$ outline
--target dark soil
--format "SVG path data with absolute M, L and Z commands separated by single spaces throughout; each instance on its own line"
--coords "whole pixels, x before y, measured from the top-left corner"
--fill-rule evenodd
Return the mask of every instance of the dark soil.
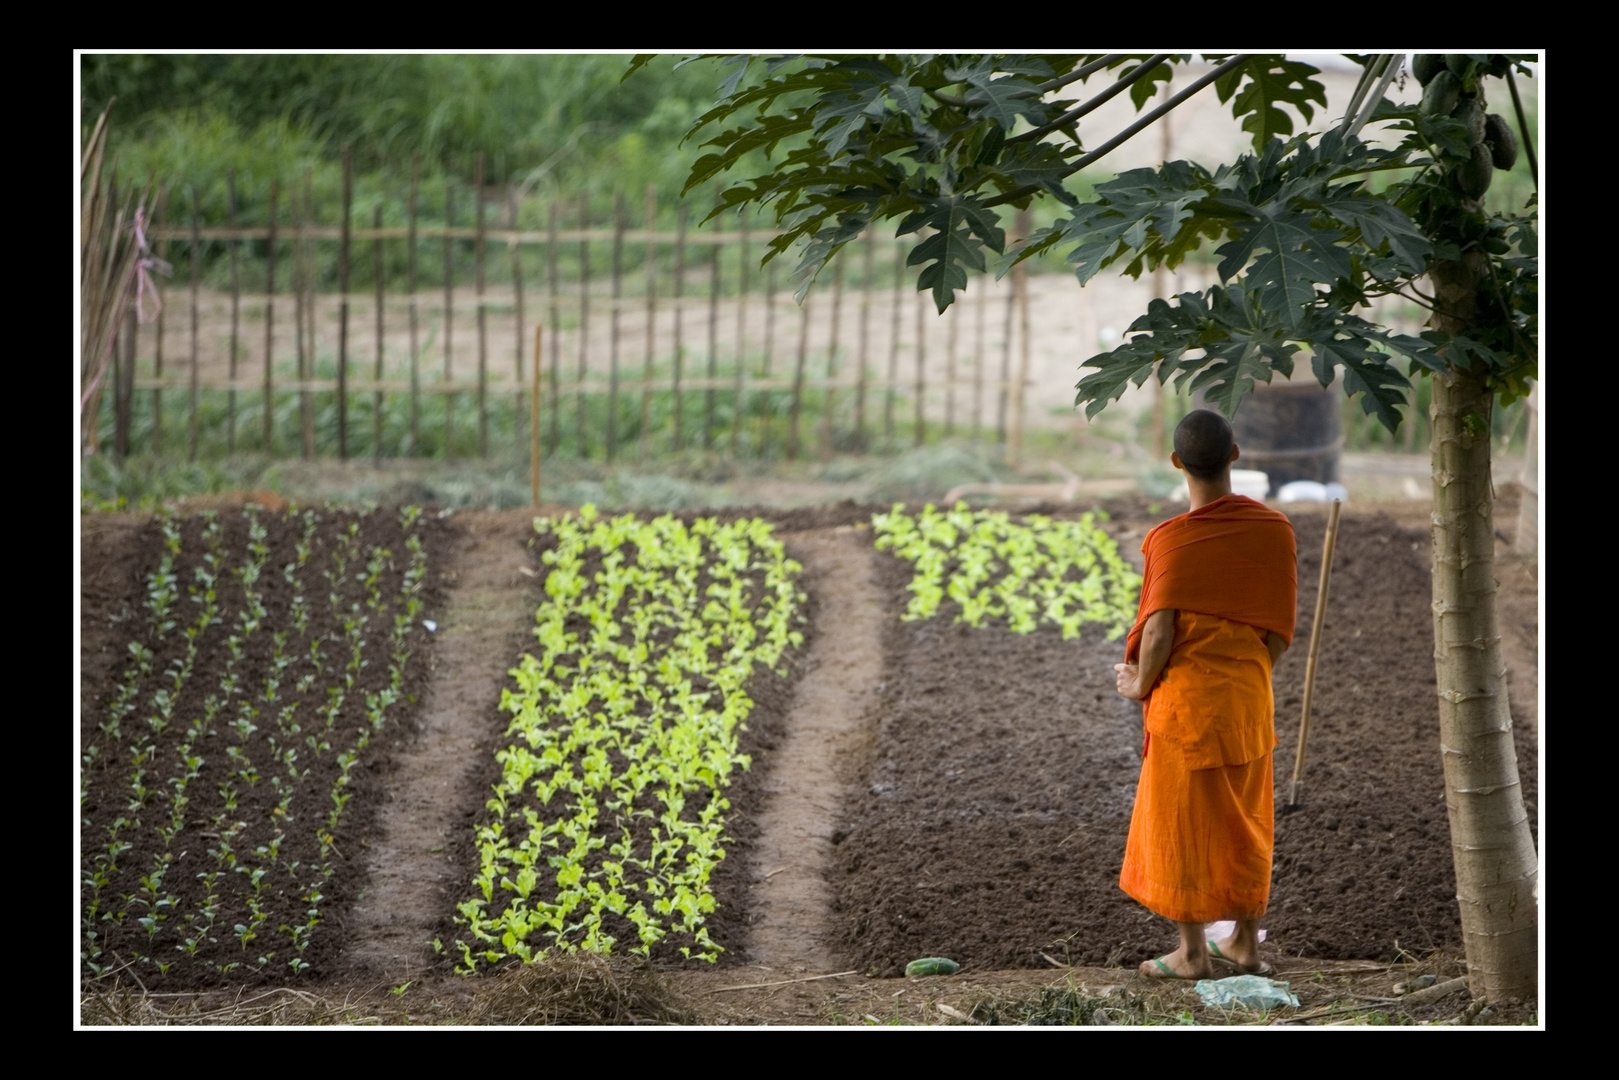
M 151 991 L 288 982 L 331 973 L 346 946 L 345 913 L 365 881 L 348 864 L 372 831 L 392 750 L 412 730 L 414 705 L 425 683 L 431 636 L 419 622 L 433 614 L 441 593 L 433 571 L 445 527 L 432 517 L 417 523 L 427 552 L 427 575 L 417 593 L 424 606 L 407 634 L 400 697 L 353 767 L 330 853 L 321 845 L 342 752 L 355 746 L 357 729 L 370 727 L 366 698 L 389 688 L 393 618 L 404 606 L 400 591 L 411 558 L 397 513 L 388 509 L 364 516 L 323 509 L 299 583 L 311 616 L 304 632 L 295 631 L 290 613 L 295 589 L 283 573 L 305 531 L 301 517 L 263 512 L 268 557 L 255 586 L 267 611 L 260 627 L 238 627 L 245 610 L 243 584 L 232 572 L 247 561 L 250 525 L 243 513 L 222 513 L 224 566 L 217 568 L 218 618 L 198 635 L 197 655 L 164 731 L 153 732 L 154 700 L 186 653 L 186 630 L 203 609 L 187 594 L 208 551 L 202 516 L 182 519 L 173 628 L 160 636 L 146 610 L 147 578 L 162 558 L 163 537 L 157 520 L 86 534 L 81 617 L 84 625 L 81 742 L 87 757 L 81 816 L 82 870 L 104 875 L 93 930 L 103 969 L 132 964 L 132 974 Z M 342 612 L 357 602 L 368 615 L 360 669 L 329 726 L 319 714 L 331 686 L 343 687 L 349 647 L 323 577 L 338 537 L 352 522 L 359 525 L 353 554 L 336 588 Z M 136 677 L 135 709 L 122 718 L 117 738 L 103 728 L 125 672 L 136 669 L 127 647 L 134 641 L 153 651 L 148 673 Z M 167 839 L 174 784 L 187 773 L 181 754 L 192 721 L 202 721 L 210 697 L 221 707 L 189 745 L 201 763 L 187 784 L 179 828 Z M 375 545 L 393 552 L 378 578 L 382 608 L 370 610 L 366 567 Z M 234 926 L 252 926 L 250 873 L 263 869 L 257 940 L 239 941 Z M 234 693 L 221 691 L 233 633 L 241 638 Z M 238 749 L 260 771 L 256 783 L 237 776 L 226 748 Z M 300 953 L 285 927 L 306 925 L 311 906 L 320 916 Z M 215 873 L 217 914 L 207 920 L 205 874 Z M 275 668 L 273 632 L 286 630 L 284 672 Z M 109 831 L 121 817 L 116 838 L 130 846 L 106 862 Z M 245 736 L 231 726 L 245 707 L 258 709 Z M 324 666 L 317 672 L 309 655 L 313 643 L 322 643 Z M 144 798 L 132 788 L 144 752 Z M 277 745 L 298 751 L 292 763 L 275 760 Z M 310 970 L 296 977 L 287 962 L 297 956 Z M 264 694 L 270 677 L 279 678 L 273 703 Z M 273 856 L 266 851 L 279 831 L 285 835 Z M 155 918 L 151 933 L 138 920 Z
M 866 782 L 845 815 L 834 873 L 848 966 L 895 976 L 910 959 L 943 954 L 974 970 L 1048 967 L 1055 961 L 1094 966 L 1138 963 L 1173 947 L 1174 927 L 1127 898 L 1117 884 L 1139 768 L 1140 707 L 1116 696 L 1111 665 L 1123 659 L 1123 647 L 1090 628 L 1079 642 L 1063 642 L 1054 627 L 1027 636 L 951 623 L 948 605 L 927 623 L 902 623 L 910 566 L 885 553 L 877 558 L 890 609 L 878 748 Z M 1461 942 L 1438 741 L 1430 605 L 1429 538 L 1378 515 L 1345 514 L 1341 520 L 1314 694 L 1300 811 L 1278 818 L 1267 949 L 1325 959 L 1393 959 L 1399 951 L 1461 953 Z M 1295 514 L 1299 553 L 1299 631 L 1275 672 L 1277 722 L 1276 805 L 1289 794 L 1325 521 L 1319 512 Z M 1149 524 L 1168 515 L 1133 503 L 1113 506 L 1113 528 L 1133 552 Z M 1530 821 L 1535 821 L 1537 762 L 1534 734 L 1519 724 L 1516 741 Z

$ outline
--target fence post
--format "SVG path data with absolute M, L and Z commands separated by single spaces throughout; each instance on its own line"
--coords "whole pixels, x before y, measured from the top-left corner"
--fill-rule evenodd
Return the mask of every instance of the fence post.
M 843 287 L 842 263 L 835 259 L 827 268 L 832 274 L 832 314 L 827 359 L 827 382 L 822 397 L 821 440 L 820 455 L 822 460 L 827 460 L 833 455 L 835 434 L 834 415 L 836 392 L 834 384 L 838 374 L 838 360 L 837 353 L 839 341 L 841 302 Z
M 381 383 L 385 373 L 384 352 L 385 325 L 384 312 L 385 293 L 384 268 L 384 245 L 380 234 L 383 222 L 382 207 L 380 201 L 374 209 L 373 221 L 376 234 L 374 241 L 374 262 L 376 333 L 375 381 Z M 374 391 L 373 402 L 373 460 L 380 467 L 382 449 L 384 395 L 380 388 Z
M 674 313 L 673 422 L 672 448 L 676 452 L 681 451 L 683 446 L 683 397 L 681 387 L 683 368 L 682 334 L 683 324 L 684 243 L 688 219 L 688 206 L 683 202 L 677 207 L 677 235 L 675 252 Z
M 239 242 L 235 235 L 237 224 L 234 181 L 234 170 L 230 168 L 227 172 L 227 223 L 233 234 L 229 244 L 231 275 L 231 316 L 228 364 L 229 378 L 232 384 L 228 391 L 227 406 L 227 453 L 234 456 L 236 445 L 235 417 L 237 398 L 234 384 L 237 377 L 240 287 L 238 247 Z
M 165 321 L 165 305 L 161 302 L 162 288 L 154 281 L 160 299 L 156 315 L 154 364 L 154 377 L 161 381 L 163 374 L 163 352 Z M 155 455 L 161 453 L 163 438 L 161 386 L 153 389 L 153 411 L 152 450 Z M 169 184 L 160 185 L 154 222 L 160 229 L 167 224 L 166 214 Z M 166 238 L 158 242 L 157 256 L 160 261 L 167 262 L 169 244 Z M 129 374 L 132 397 L 134 372 L 132 368 Z
M 720 245 L 714 243 L 711 247 L 711 281 L 708 326 L 708 363 L 707 368 L 708 384 L 704 394 L 704 417 L 703 446 L 705 451 L 712 448 L 713 436 L 713 417 L 715 401 L 715 391 L 713 383 L 717 376 L 717 337 L 718 303 L 721 281 Z M 716 184 L 714 200 L 719 201 L 721 186 Z
M 747 303 L 748 231 L 745 219 L 739 215 L 739 254 L 736 344 L 734 353 L 735 373 L 735 384 L 731 439 L 731 454 L 734 459 L 739 452 L 741 434 L 746 413 L 744 406 L 744 383 L 746 364 L 745 331 L 745 318 Z
M 644 461 L 649 452 L 650 401 L 654 367 L 656 266 L 653 234 L 656 222 L 656 186 L 649 183 L 645 189 L 645 204 L 646 240 L 645 250 L 646 270 L 646 310 L 645 349 L 638 444 L 638 457 Z
M 924 408 L 925 380 L 925 316 L 930 300 L 928 292 L 918 292 L 917 297 L 916 340 L 916 366 L 914 419 L 915 429 L 913 440 L 916 447 L 923 446 L 925 429 Z
M 514 352 L 515 389 L 514 394 L 514 430 L 521 443 L 522 428 L 526 419 L 523 408 L 525 383 L 522 362 L 525 344 L 524 325 L 524 289 L 521 261 L 521 246 L 516 235 L 518 229 L 519 207 L 518 190 L 514 187 L 508 189 L 510 227 L 513 234 L 509 245 L 512 265 L 516 330 L 516 346 Z M 536 343 L 535 365 L 539 364 L 538 341 Z
M 338 396 L 337 407 L 339 460 L 347 460 L 347 357 L 351 242 L 352 182 L 352 161 L 351 148 L 347 145 L 342 147 L 343 195 L 339 275 L 340 286 L 338 369 Z
M 889 450 L 894 449 L 895 436 L 893 415 L 895 400 L 895 388 L 897 381 L 901 299 L 903 294 L 904 242 L 900 241 L 896 248 L 894 293 L 892 298 L 890 351 L 885 393 L 884 416 L 885 444 Z
M 417 201 L 419 190 L 419 175 L 420 153 L 412 156 L 407 212 L 407 287 L 409 294 L 408 314 L 409 328 L 410 400 L 409 431 L 409 457 L 416 457 L 420 449 L 419 414 L 419 372 L 417 238 Z
M 191 191 L 192 198 L 191 229 L 191 310 L 190 331 L 189 382 L 188 460 L 194 462 L 198 453 L 199 340 L 200 270 L 201 259 L 200 214 L 197 192 L 193 184 Z
M 585 383 L 587 367 L 587 346 L 589 335 L 589 251 L 588 240 L 582 238 L 580 242 L 580 290 L 581 304 L 576 392 L 576 443 L 578 455 L 582 459 L 588 458 L 588 448 L 586 436 L 586 404 Z M 589 206 L 588 194 L 580 197 L 580 228 L 582 232 L 589 229 L 588 220 Z
M 306 229 L 313 223 L 312 170 L 306 169 L 304 176 L 304 192 L 302 210 L 298 209 L 297 196 L 293 195 L 293 212 L 295 217 L 294 262 L 293 280 L 297 372 L 300 382 L 306 383 L 313 378 L 315 363 L 315 288 L 312 280 L 310 246 Z M 302 457 L 310 460 L 314 455 L 314 429 L 312 392 L 305 385 L 299 391 Z
M 777 261 L 773 260 L 765 267 L 765 293 L 766 299 L 764 351 L 762 379 L 767 382 L 771 378 L 773 361 L 773 344 L 776 309 L 775 301 Z M 770 422 L 773 411 L 772 390 L 767 387 L 760 395 L 760 431 L 759 450 L 761 458 L 767 453 Z
M 445 420 L 444 431 L 445 459 L 447 463 L 454 460 L 453 429 L 455 394 L 447 388 L 452 382 L 453 263 L 453 240 L 451 235 L 454 225 L 454 182 L 452 177 L 446 181 L 446 202 L 445 231 L 443 241 L 444 273 L 444 298 L 443 315 L 444 345 L 443 360 L 445 391 L 443 395 Z
M 855 438 L 854 445 L 857 452 L 864 452 L 866 448 L 864 412 L 868 373 L 868 341 L 869 319 L 873 279 L 873 255 L 875 243 L 875 230 L 868 229 L 863 242 L 863 278 L 860 319 L 858 366 L 855 406 Z
M 269 199 L 269 222 L 267 248 L 266 317 L 263 387 L 263 451 L 267 457 L 273 453 L 273 374 L 272 364 L 273 342 L 274 289 L 276 261 L 276 241 L 279 180 L 271 180 Z
M 559 285 L 557 256 L 558 236 L 558 209 L 556 200 L 552 199 L 548 206 L 548 226 L 547 259 L 549 306 L 551 333 L 551 360 L 550 369 L 551 391 L 549 398 L 551 418 L 548 453 L 554 455 L 557 451 L 560 439 L 560 360 L 559 309 L 558 293 Z
M 475 223 L 475 302 L 477 314 L 478 354 L 478 409 L 479 457 L 488 457 L 487 422 L 487 327 L 484 303 L 485 276 L 484 269 L 485 247 L 485 200 L 483 196 L 484 156 L 481 151 L 475 155 L 474 174 Z
M 807 342 L 810 317 L 810 297 L 807 290 L 800 308 L 800 332 L 790 409 L 787 454 L 789 460 L 796 460 L 798 449 L 800 423 L 803 376 L 807 353 Z
M 623 242 L 626 225 L 625 203 L 623 195 L 615 192 L 614 213 L 614 233 L 612 255 L 609 372 L 609 384 L 606 425 L 606 461 L 613 462 L 617 449 L 617 418 L 619 379 L 620 308 L 622 298 L 622 264 Z
M 1013 423 L 1008 458 L 1014 468 L 1021 464 L 1025 401 L 1030 355 L 1031 336 L 1027 272 L 1027 260 L 1014 267 L 1014 292 L 1017 297 L 1022 328 L 1017 378 L 1013 403 Z M 1018 212 L 1016 223 L 1019 243 L 1025 243 L 1032 230 L 1030 212 L 1026 209 Z

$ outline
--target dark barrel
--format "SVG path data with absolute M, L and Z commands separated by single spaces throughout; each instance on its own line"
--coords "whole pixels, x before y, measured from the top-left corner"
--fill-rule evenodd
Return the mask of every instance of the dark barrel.
M 1266 472 L 1269 480 L 1269 497 L 1274 497 L 1281 486 L 1296 480 L 1310 480 L 1322 483 L 1338 482 L 1340 458 L 1344 443 L 1342 428 L 1342 390 L 1336 382 L 1327 388 L 1307 377 L 1298 381 L 1260 384 L 1242 401 L 1232 422 L 1240 457 L 1235 467 Z

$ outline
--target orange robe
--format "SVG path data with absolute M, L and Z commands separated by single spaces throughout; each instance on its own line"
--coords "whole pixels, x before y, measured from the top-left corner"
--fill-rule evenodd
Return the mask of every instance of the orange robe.
M 1155 527 L 1143 544 L 1146 562 L 1139 614 L 1127 644 L 1127 661 L 1137 661 L 1145 619 L 1159 609 L 1177 610 L 1170 660 L 1143 705 L 1147 744 L 1119 885 L 1127 894 L 1158 914 L 1186 924 L 1259 917 L 1268 903 L 1273 845 L 1273 703 L 1266 631 L 1273 630 L 1291 642 L 1296 605 L 1296 549 L 1291 522 L 1283 515 L 1243 496 L 1228 496 Z

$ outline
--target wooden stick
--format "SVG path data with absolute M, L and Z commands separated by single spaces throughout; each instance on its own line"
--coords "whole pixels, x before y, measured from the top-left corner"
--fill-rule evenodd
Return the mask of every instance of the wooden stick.
M 1302 777 L 1304 752 L 1309 726 L 1315 671 L 1326 607 L 1332 558 L 1341 505 L 1341 500 L 1334 499 L 1331 507 L 1325 540 L 1311 640 L 1307 661 L 1302 716 L 1288 806 L 1299 807 L 1299 794 Z
M 710 994 L 734 990 L 759 988 L 786 985 L 859 974 L 857 969 L 843 972 L 756 984 L 747 984 L 715 988 L 706 992 Z
M 273 422 L 273 368 L 272 364 L 276 253 L 276 232 L 279 185 L 278 180 L 271 179 L 269 193 L 269 234 L 267 242 L 267 252 L 265 324 L 265 344 L 263 374 L 263 405 L 262 418 L 263 438 L 262 452 L 268 455 L 272 454 Z
M 342 217 L 339 262 L 340 289 L 342 296 L 339 307 L 338 387 L 337 396 L 338 455 L 340 460 L 347 460 L 347 404 L 349 299 L 351 264 L 351 225 L 353 196 L 352 155 L 350 146 L 344 145 L 341 152 L 343 174 Z
M 200 226 L 200 213 L 196 188 L 192 184 L 191 197 L 191 219 L 192 231 L 190 253 L 191 266 L 189 388 L 188 459 L 193 462 L 197 459 L 198 443 L 199 349 L 199 298 L 201 253 Z
M 485 200 L 483 196 L 484 172 L 484 154 L 479 152 L 475 156 L 474 175 L 475 228 L 476 232 L 474 255 L 475 267 L 475 303 L 477 315 L 478 365 L 477 415 L 478 419 L 478 453 L 481 458 L 488 457 L 487 375 L 487 321 L 484 301 L 485 279 Z
M 443 382 L 452 382 L 452 337 L 454 252 L 452 240 L 446 232 L 443 245 L 444 278 L 443 327 L 444 331 Z M 444 432 L 445 463 L 453 461 L 454 412 L 455 398 L 454 394 L 446 394 L 443 399 L 445 408 Z M 453 224 L 454 210 L 454 186 L 452 181 L 446 184 L 446 224 Z
M 417 198 L 418 194 L 420 154 L 416 152 L 412 159 L 407 211 L 407 273 L 410 296 L 408 313 L 410 378 L 409 457 L 418 456 L 420 444 L 419 415 L 419 367 L 417 287 Z
M 373 244 L 376 330 L 375 382 L 382 382 L 384 375 L 384 339 L 385 335 L 384 314 L 385 283 L 384 278 L 384 253 L 382 240 L 378 239 Z M 373 461 L 380 466 L 383 425 L 384 398 L 381 391 L 375 391 L 373 401 Z M 374 209 L 374 221 L 380 230 L 382 220 L 382 207 L 380 203 Z
M 237 377 L 239 321 L 240 287 L 238 241 L 232 238 L 229 248 L 231 267 L 231 313 L 230 350 L 228 360 L 229 377 L 234 381 Z M 234 456 L 236 445 L 236 392 L 233 388 L 229 393 L 227 407 L 227 453 Z M 230 227 L 234 229 L 236 225 L 234 170 L 230 168 L 227 172 L 227 216 Z
M 534 352 L 533 375 L 533 390 L 531 396 L 530 428 L 531 458 L 531 489 L 532 505 L 537 509 L 539 505 L 540 441 L 540 407 L 539 403 L 541 380 L 541 347 L 543 324 L 536 326 Z

